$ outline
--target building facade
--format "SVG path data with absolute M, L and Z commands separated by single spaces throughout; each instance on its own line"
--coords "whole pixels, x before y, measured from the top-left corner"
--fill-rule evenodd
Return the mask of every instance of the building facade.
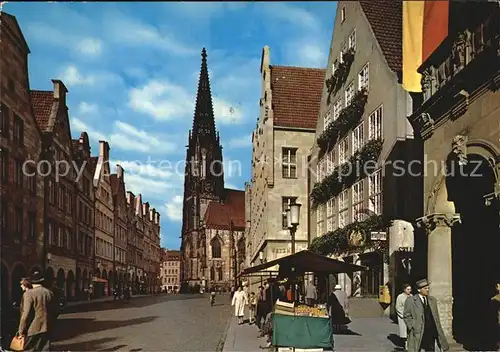
M 114 208 L 110 176 L 109 155 L 110 148 L 108 142 L 104 141 L 99 141 L 99 154 L 96 165 L 93 181 L 93 185 L 95 193 L 95 261 L 94 270 L 95 274 L 94 283 L 94 293 L 98 296 L 107 295 L 111 295 L 114 282 L 114 233 L 115 229 Z
M 93 178 L 95 170 L 95 165 L 92 161 L 91 156 L 91 150 L 88 136 L 86 132 L 82 132 L 79 139 L 72 140 L 73 146 L 73 159 L 79 170 L 82 170 L 76 182 L 77 195 L 76 198 L 76 255 L 76 279 L 75 294 L 76 298 L 84 298 L 87 291 L 92 283 L 92 279 L 94 260 L 94 237 L 95 233 L 94 220 L 94 208 L 95 202 L 94 195 Z
M 161 275 L 161 281 L 162 289 L 170 293 L 177 293 L 180 288 L 180 270 L 181 254 L 179 250 L 174 250 L 162 249 Z
M 154 208 L 151 208 L 148 202 L 147 202 L 142 205 L 142 209 L 144 222 L 144 267 L 146 284 L 150 292 L 155 292 L 159 290 L 160 286 L 160 261 L 159 254 L 160 256 L 159 235 L 159 215 Z
M 144 292 L 146 291 L 145 270 L 144 271 L 145 266 L 144 253 L 145 249 L 144 230 L 144 222 L 142 197 L 141 193 L 134 198 L 133 219 L 132 221 L 135 227 L 135 232 L 137 239 L 139 245 L 137 249 L 138 259 L 137 257 L 136 280 L 136 291 Z
M 427 259 L 431 294 L 437 298 L 441 321 L 445 333 L 463 345 L 468 350 L 495 350 L 488 337 L 493 321 L 488 318 L 490 298 L 495 294 L 494 286 L 498 279 L 500 238 L 499 234 L 500 214 L 500 94 L 498 90 L 500 80 L 499 49 L 500 10 L 497 4 L 452 4 L 448 36 L 419 68 L 422 78 L 422 94 L 415 94 L 415 100 L 421 102 L 409 119 L 423 139 L 426 157 L 425 164 L 434 167 L 426 172 L 424 186 L 424 216 L 416 220 L 428 240 Z
M 325 74 L 324 69 L 277 66 L 270 64 L 270 50 L 267 46 L 262 50 L 261 70 L 262 92 L 260 102 L 260 114 L 252 138 L 253 143 L 252 160 L 252 179 L 246 186 L 247 239 L 246 244 L 248 252 L 248 265 L 252 266 L 291 254 L 291 238 L 284 213 L 291 202 L 302 203 L 299 225 L 296 234 L 296 252 L 308 248 L 308 215 L 309 210 L 307 160 L 310 149 L 314 142 L 316 124 Z
M 45 258 L 44 227 L 44 178 L 34 172 L 39 162 L 44 157 L 41 140 L 41 132 L 36 122 L 31 103 L 28 70 L 28 55 L 30 51 L 15 17 L 1 11 L 0 18 L 0 70 L 2 74 L 0 89 L 0 204 L 1 260 L 1 275 L 2 303 L 13 301 L 19 302 L 21 295 L 19 281 L 35 269 L 42 270 Z M 23 163 L 30 161 L 27 165 L 27 171 L 34 176 L 23 175 Z
M 126 258 L 127 250 L 127 234 L 129 226 L 128 219 L 126 194 L 124 178 L 124 170 L 120 165 L 116 165 L 116 174 L 111 174 L 110 179 L 114 208 L 114 276 L 115 284 L 123 291 L 127 276 L 127 262 Z
M 203 49 L 201 67 L 192 129 L 189 134 L 188 147 L 186 154 L 186 163 L 183 206 L 182 240 L 181 249 L 181 284 L 183 288 L 207 285 L 207 279 L 212 271 L 222 272 L 222 276 L 214 275 L 214 284 L 225 285 L 234 284 L 238 261 L 236 245 L 244 233 L 244 204 L 233 199 L 244 197 L 244 191 L 229 190 L 224 187 L 224 176 L 222 152 L 219 135 L 216 130 L 205 49 Z M 207 252 L 210 256 L 215 253 L 214 259 L 207 260 Z M 211 251 L 214 246 L 216 251 Z M 220 218 L 222 212 L 224 218 Z
M 54 91 L 46 91 L 32 90 L 31 95 L 34 112 L 42 134 L 43 147 L 51 151 L 51 173 L 45 179 L 45 204 L 46 238 L 47 251 L 45 276 L 47 281 L 52 282 L 55 278 L 55 283 L 69 299 L 75 296 L 76 264 L 76 208 L 77 190 L 76 183 L 78 172 L 73 159 L 73 149 L 66 98 L 67 90 L 63 82 L 53 79 Z
M 402 3 L 387 1 L 376 2 L 362 1 L 356 2 L 340 1 L 338 5 L 316 131 L 316 136 L 310 159 L 311 209 L 310 216 L 312 243 L 310 248 L 326 255 L 331 255 L 348 262 L 365 266 L 368 270 L 352 274 L 340 274 L 336 279 L 348 294 L 357 297 L 379 297 L 379 286 L 388 284 L 396 290 L 402 282 L 399 277 L 410 280 L 408 272 L 404 272 L 401 267 L 403 253 L 413 250 L 413 227 L 410 223 L 421 209 L 419 178 L 411 178 L 407 173 L 395 174 L 395 165 L 400 164 L 405 167 L 409 161 L 421 156 L 421 143 L 414 138 L 413 129 L 405 118 L 411 110 L 411 96 L 401 87 L 402 36 L 401 32 L 402 12 Z M 392 270 L 389 265 L 392 258 Z

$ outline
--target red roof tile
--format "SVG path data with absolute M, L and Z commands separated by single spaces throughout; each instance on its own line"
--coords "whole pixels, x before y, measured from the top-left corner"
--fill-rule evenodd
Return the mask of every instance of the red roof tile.
M 233 230 L 244 230 L 245 226 L 245 192 L 240 190 L 225 189 L 226 193 L 226 203 L 210 202 L 205 215 L 205 224 L 207 228 L 229 230 L 231 227 L 231 219 L 233 222 Z
M 322 69 L 282 66 L 271 66 L 271 83 L 274 125 L 278 126 L 289 127 L 315 129 L 317 122 L 323 88 L 324 86 L 326 70 Z
M 402 1 L 386 0 L 360 0 L 361 8 L 365 14 L 390 68 L 395 72 L 401 72 L 402 68 Z
M 54 100 L 53 92 L 48 91 L 30 90 L 31 100 L 36 121 L 41 130 L 44 131 L 47 129 L 50 116 Z

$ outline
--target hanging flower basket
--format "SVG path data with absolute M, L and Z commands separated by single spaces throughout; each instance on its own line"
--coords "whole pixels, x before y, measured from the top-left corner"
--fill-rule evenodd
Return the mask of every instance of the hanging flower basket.
M 345 82 L 349 74 L 350 68 L 354 60 L 354 49 L 350 48 L 346 52 L 342 54 L 342 63 L 340 63 L 331 76 L 325 82 L 327 89 L 328 95 L 327 99 L 327 103 L 330 104 L 331 96 L 336 93 Z

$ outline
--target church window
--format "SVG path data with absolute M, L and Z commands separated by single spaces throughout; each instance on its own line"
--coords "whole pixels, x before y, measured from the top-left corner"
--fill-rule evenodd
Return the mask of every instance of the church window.
M 212 252 L 212 258 L 221 258 L 221 245 L 219 239 L 215 238 L 212 242 L 211 244 Z
M 215 271 L 214 267 L 211 267 L 210 272 L 210 280 L 213 281 L 215 280 Z
M 297 149 L 295 148 L 282 148 L 282 177 L 285 178 L 297 178 L 297 162 L 296 157 Z
M 218 281 L 222 281 L 223 280 L 223 276 L 222 269 L 220 266 L 219 268 L 217 268 L 218 277 Z

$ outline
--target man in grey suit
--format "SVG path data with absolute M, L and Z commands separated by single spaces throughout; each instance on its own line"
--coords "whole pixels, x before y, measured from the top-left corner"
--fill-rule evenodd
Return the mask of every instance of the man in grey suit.
M 407 344 L 407 352 L 434 351 L 447 351 L 449 346 L 441 326 L 437 305 L 437 300 L 433 297 L 429 295 L 429 282 L 425 279 L 415 282 L 419 293 L 406 299 L 403 316 L 408 331 Z
M 21 316 L 18 330 L 18 334 L 25 338 L 24 351 L 50 351 L 51 335 L 55 321 L 57 318 L 56 311 L 57 313 L 58 303 L 55 299 L 53 292 L 47 289 L 41 285 L 44 279 L 40 272 L 34 272 L 30 279 L 33 285 L 32 289 L 25 292 L 23 296 L 23 311 Z

